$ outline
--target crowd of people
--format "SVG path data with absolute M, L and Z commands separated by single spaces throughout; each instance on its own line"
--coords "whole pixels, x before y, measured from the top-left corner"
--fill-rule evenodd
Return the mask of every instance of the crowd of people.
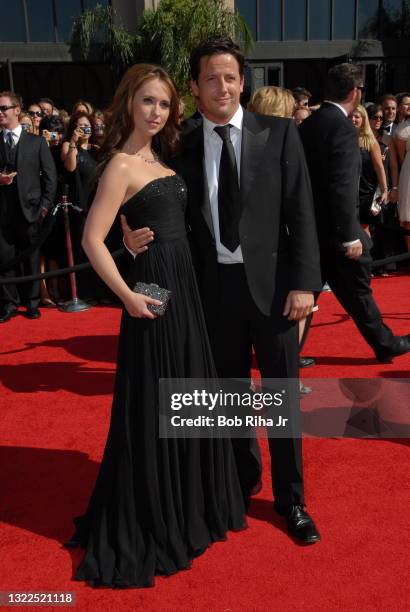
M 410 335 L 396 336 L 384 322 L 371 291 L 371 215 L 379 216 L 384 206 L 396 207 L 407 172 L 403 150 L 397 145 L 399 165 L 386 153 L 393 150 L 396 135 L 405 134 L 409 123 L 405 117 L 388 141 L 378 128 L 377 105 L 371 119 L 375 129 L 366 129 L 366 115 L 360 105 L 364 88 L 361 68 L 344 63 L 329 70 L 324 101 L 316 111 L 309 109 L 309 92 L 269 87 L 255 92 L 247 111 L 239 104 L 244 85 L 244 54 L 230 38 L 212 37 L 196 47 L 190 56 L 191 86 L 199 111 L 181 126 L 181 106 L 172 80 L 161 67 L 138 63 L 127 71 L 104 118 L 105 134 L 100 142 L 92 142 L 95 118 L 86 102 L 77 107 L 67 122 L 56 164 L 47 142 L 54 141 L 53 102 L 44 98 L 30 108 L 41 131 L 44 120 L 47 139 L 23 130 L 21 122 L 22 103 L 13 92 L 0 92 L 1 191 L 0 256 L 5 262 L 36 241 L 40 225 L 56 198 L 58 163 L 70 177 L 71 198 L 84 211 L 81 243 L 95 271 L 123 305 L 113 406 L 108 438 L 96 484 L 85 513 L 75 519 L 75 531 L 66 546 L 86 549 L 74 577 L 97 586 L 151 587 L 157 574 L 168 575 L 185 568 L 214 541 L 226 539 L 227 530 L 244 530 L 250 498 L 261 488 L 261 459 L 257 438 L 252 435 L 231 439 L 228 434 L 205 437 L 159 436 L 159 379 L 248 379 L 254 352 L 262 378 L 280 378 L 285 385 L 298 378 L 300 347 L 307 332 L 297 326 L 310 320 L 325 280 L 381 363 L 410 352 Z M 281 517 L 291 537 L 304 544 L 315 544 L 322 538 L 305 505 L 301 432 L 296 417 L 282 436 L 268 426 L 274 511 Z M 16 315 L 19 302 L 26 305 L 29 318 L 39 318 L 34 283 L 14 287 L 4 284 L 2 322 Z M 127 274 L 121 275 L 106 245 L 110 230 L 121 214 L 124 241 L 129 253 Z M 33 252 L 29 264 L 24 259 L 25 274 L 39 264 Z M 371 185 L 381 193 L 370 199 Z M 171 293 L 167 304 L 157 296 Z M 98 148 L 98 165 L 93 154 Z
M 97 154 L 105 134 L 104 113 L 93 108 L 91 103 L 81 100 L 75 103 L 70 114 L 65 110 L 58 110 L 51 98 L 43 98 L 25 108 L 20 97 L 13 92 L 1 92 L 0 126 L 3 134 L 12 133 L 12 147 L 15 154 L 15 162 L 10 162 L 9 146 L 4 138 L 0 184 L 11 187 L 2 193 L 5 199 L 21 198 L 27 171 L 18 152 L 34 141 L 29 135 L 40 136 L 47 143 L 48 153 L 43 149 L 44 154 L 37 172 L 35 193 L 29 192 L 31 212 L 42 207 L 34 204 L 43 198 L 43 192 L 49 190 L 50 194 L 45 207 L 43 201 L 44 215 L 61 199 L 61 194 L 68 189 L 68 200 L 77 207 L 69 211 L 74 259 L 76 263 L 85 262 L 85 256 L 81 248 L 82 231 L 95 188 L 93 177 L 95 173 Z M 7 286 L 3 290 L 1 315 L 5 314 L 6 320 L 15 315 L 20 304 L 27 307 L 27 316 L 32 319 L 39 318 L 41 312 L 38 307 L 55 307 L 57 303 L 70 298 L 68 286 L 64 278 L 32 283 L 28 289 L 24 283 L 19 287 Z M 63 217 L 58 213 L 54 229 L 39 249 L 35 249 L 31 257 L 32 267 L 25 262 L 8 270 L 6 275 L 11 277 L 20 276 L 23 272 L 28 275 L 58 269 L 67 266 L 67 253 Z M 9 261 L 26 249 L 38 239 L 42 214 L 23 234 L 13 235 L 3 230 L 0 245 L 1 261 Z M 78 275 L 77 281 L 81 297 L 86 300 L 110 301 L 110 296 L 94 273 L 84 272 Z M 19 218 L 5 218 L 6 212 L 3 204 L 3 219 L 0 228 L 19 223 Z M 111 240 L 113 248 L 121 242 L 118 235 L 116 240 Z M 44 172 L 43 163 L 52 169 Z M 20 143 L 20 136 L 23 131 L 25 135 Z
M 398 254 L 407 249 L 410 253 L 410 236 L 403 237 L 399 230 L 400 226 L 406 230 L 410 229 L 410 157 L 406 159 L 406 144 L 409 140 L 410 132 L 410 93 L 401 93 L 396 95 L 383 94 L 377 102 L 369 102 L 356 108 L 349 116 L 358 133 L 358 140 L 362 162 L 360 176 L 359 197 L 360 201 L 359 214 L 361 223 L 373 241 L 372 255 L 374 259 L 384 259 Z M 293 118 L 298 127 L 307 118 L 321 106 L 310 106 L 311 93 L 301 86 L 291 90 L 267 85 L 255 91 L 248 105 L 248 110 L 273 116 Z M 397 270 L 397 266 L 394 262 L 375 269 L 374 274 L 384 277 Z
M 349 116 L 357 130 L 362 163 L 360 178 L 360 221 L 373 240 L 372 256 L 376 259 L 384 259 L 410 249 L 410 236 L 403 237 L 398 228 L 410 229 L 410 156 L 406 155 L 410 140 L 410 92 L 396 95 L 384 94 L 377 103 L 360 104 Z M 85 219 L 95 191 L 94 179 L 99 151 L 105 135 L 104 111 L 95 109 L 89 101 L 77 100 L 69 114 L 65 109 L 57 109 L 53 101 L 45 97 L 25 107 L 20 97 L 12 92 L 0 93 L 1 105 L 6 110 L 0 111 L 0 128 L 13 127 L 8 120 L 11 115 L 16 125 L 15 139 L 17 144 L 18 124 L 26 133 L 42 136 L 48 145 L 57 172 L 57 186 L 52 204 L 60 198 L 64 185 L 69 185 L 69 201 L 82 211 L 70 214 L 74 259 L 77 264 L 85 261 L 81 240 Z M 305 87 L 297 87 L 292 90 L 267 85 L 255 91 L 247 107 L 251 112 L 293 119 L 297 127 L 321 106 L 310 106 L 312 94 Z M 58 215 L 56 226 L 51 235 L 41 247 L 38 262 L 34 254 L 33 266 L 29 267 L 23 262 L 21 268 L 7 271 L 9 276 L 57 269 L 66 266 L 67 260 L 62 217 Z M 108 303 L 115 298 L 92 272 L 81 272 L 78 279 L 80 297 L 86 301 Z M 8 320 L 10 312 L 14 315 L 18 304 L 30 305 L 28 316 L 35 319 L 41 314 L 33 298 L 28 299 L 23 285 L 22 296 L 18 297 L 18 289 L 8 288 L 2 298 L 0 320 Z M 50 279 L 47 283 L 43 280 L 40 284 L 39 305 L 54 307 L 59 301 L 70 298 L 64 279 Z M 32 236 L 15 238 L 15 244 L 0 244 L 1 259 L 11 259 L 36 238 Z M 122 243 L 119 227 L 116 223 L 107 240 L 113 250 Z M 0 184 L 6 184 L 14 177 L 9 163 L 4 159 Z M 398 269 L 396 263 L 375 269 L 374 275 L 387 276 Z M 190 118 L 184 123 L 180 105 L 182 127 L 190 125 Z M 32 287 L 29 292 L 38 291 Z

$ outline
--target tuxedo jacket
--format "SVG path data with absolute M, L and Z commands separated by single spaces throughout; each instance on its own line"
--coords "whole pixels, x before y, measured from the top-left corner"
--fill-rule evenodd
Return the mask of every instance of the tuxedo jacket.
M 304 290 L 321 290 L 319 254 L 310 182 L 302 145 L 296 128 L 291 120 L 258 115 L 244 111 L 242 135 L 240 179 L 241 216 L 239 226 L 240 241 L 248 285 L 254 302 L 265 315 L 270 315 L 275 291 Z M 183 176 L 188 188 L 187 218 L 195 264 L 205 310 L 208 314 L 215 306 L 214 294 L 218 277 L 217 253 L 209 199 L 204 157 L 203 123 L 199 121 L 184 137 L 182 152 L 174 159 L 172 164 L 176 171 Z
M 343 243 L 361 238 L 363 233 L 359 221 L 359 187 L 361 163 L 357 132 L 350 120 L 333 104 L 323 103 L 321 107 L 302 123 L 299 127 L 311 179 L 318 231 L 321 247 L 344 250 Z
M 30 223 L 38 221 L 42 207 L 48 209 L 53 205 L 57 187 L 57 176 L 54 162 L 48 146 L 44 138 L 27 132 L 23 130 L 17 146 L 17 152 L 16 167 L 17 175 L 14 179 L 17 189 L 18 203 L 26 220 Z M 7 154 L 2 132 L 0 132 L 0 170 L 7 162 Z M 0 206 L 2 197 L 4 187 L 0 187 Z

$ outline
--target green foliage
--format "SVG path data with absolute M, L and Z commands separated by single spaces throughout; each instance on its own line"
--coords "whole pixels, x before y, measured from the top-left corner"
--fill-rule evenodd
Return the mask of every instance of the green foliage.
M 234 37 L 241 36 L 247 49 L 251 46 L 252 40 L 250 32 L 246 24 L 238 13 L 234 14 L 224 6 L 223 0 L 167 0 L 161 0 L 157 11 L 147 10 L 143 12 L 140 20 L 138 30 L 141 36 L 140 55 L 151 61 L 155 61 L 165 67 L 173 77 L 179 90 L 183 93 L 188 92 L 189 66 L 189 56 L 192 50 L 199 42 L 212 35 L 228 35 Z
M 75 56 L 79 51 L 81 59 L 85 60 L 96 59 L 102 59 L 111 63 L 115 66 L 132 63 L 135 53 L 138 39 L 130 34 L 122 27 L 114 23 L 114 12 L 111 6 L 104 6 L 97 4 L 94 9 L 85 10 L 74 22 L 73 30 L 70 43 L 71 51 Z
M 137 35 L 131 35 L 122 27 L 114 23 L 114 13 L 111 7 L 97 5 L 96 9 L 85 11 L 75 22 L 71 43 L 72 48 L 80 48 L 82 59 L 89 59 L 97 53 L 102 53 L 103 59 L 114 65 L 124 67 L 129 64 L 141 61 L 147 61 L 160 64 L 170 73 L 182 95 L 188 95 L 189 57 L 191 50 L 202 40 L 212 35 L 228 35 L 240 40 L 246 51 L 252 47 L 252 36 L 246 23 L 238 13 L 233 13 L 225 7 L 223 0 L 161 0 L 157 10 L 144 10 L 137 25 Z

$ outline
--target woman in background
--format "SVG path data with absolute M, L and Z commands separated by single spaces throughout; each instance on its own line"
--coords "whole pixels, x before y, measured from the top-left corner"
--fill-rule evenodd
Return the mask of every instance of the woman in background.
M 93 113 L 91 117 L 92 131 L 92 135 L 90 140 L 91 144 L 95 145 L 96 147 L 100 148 L 104 140 L 105 134 L 105 121 L 103 112 L 98 110 Z
M 388 194 L 386 174 L 384 168 L 382 155 L 387 147 L 384 143 L 379 143 L 374 135 L 370 125 L 366 110 L 361 104 L 351 114 L 350 118 L 358 133 L 359 144 L 362 163 L 359 187 L 359 196 L 360 204 L 359 208 L 360 222 L 364 230 L 370 235 L 369 225 L 374 225 L 374 217 L 379 215 L 381 211 L 381 206 L 388 202 Z
M 43 117 L 44 116 L 41 107 L 37 104 L 31 104 L 28 108 L 27 112 L 30 116 L 32 120 L 33 124 L 33 133 L 39 135 L 40 131 L 40 124 Z
M 78 113 L 85 113 L 89 115 L 91 115 L 94 113 L 94 109 L 93 105 L 89 102 L 82 100 L 78 100 L 73 106 L 72 110 L 71 115 L 74 115 Z
M 19 116 L 19 121 L 22 128 L 24 130 L 30 133 L 34 133 L 34 128 L 33 121 L 31 115 L 27 112 L 26 111 L 22 111 L 22 112 Z
M 293 114 L 295 106 L 295 100 L 290 90 L 274 86 L 264 86 L 255 91 L 247 107 L 247 111 L 279 117 L 291 118 Z
M 395 255 L 398 251 L 397 218 L 398 185 L 399 177 L 397 154 L 396 148 L 392 137 L 384 133 L 383 126 L 383 107 L 379 104 L 371 104 L 366 107 L 370 126 L 375 137 L 379 144 L 381 151 L 383 164 L 386 175 L 388 191 L 388 204 L 383 206 L 380 215 L 373 218 L 373 245 L 372 254 L 374 259 L 381 259 Z M 383 267 L 375 269 L 375 273 L 384 277 L 388 276 L 387 269 Z M 389 269 L 396 270 L 396 264 L 389 264 L 394 267 Z
M 92 116 L 85 112 L 79 112 L 71 116 L 61 151 L 61 158 L 65 171 L 67 184 L 69 185 L 69 200 L 81 211 L 69 210 L 70 222 L 72 233 L 74 259 L 75 263 L 85 262 L 86 258 L 81 246 L 81 241 L 86 217 L 94 194 L 95 186 L 94 182 L 97 162 L 96 161 L 98 148 L 90 143 L 92 132 Z M 105 289 L 99 279 L 92 270 L 84 270 L 77 274 L 78 293 L 81 299 L 94 301 L 106 296 Z

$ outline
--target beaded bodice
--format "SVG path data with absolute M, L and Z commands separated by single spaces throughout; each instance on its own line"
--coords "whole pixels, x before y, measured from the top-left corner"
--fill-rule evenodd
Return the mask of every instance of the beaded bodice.
M 125 215 L 129 226 L 134 229 L 148 226 L 154 233 L 156 242 L 175 240 L 186 236 L 185 217 L 185 212 L 187 197 L 187 190 L 183 179 L 178 175 L 172 175 L 151 180 L 136 194 L 129 199 L 122 207 L 119 212 Z

